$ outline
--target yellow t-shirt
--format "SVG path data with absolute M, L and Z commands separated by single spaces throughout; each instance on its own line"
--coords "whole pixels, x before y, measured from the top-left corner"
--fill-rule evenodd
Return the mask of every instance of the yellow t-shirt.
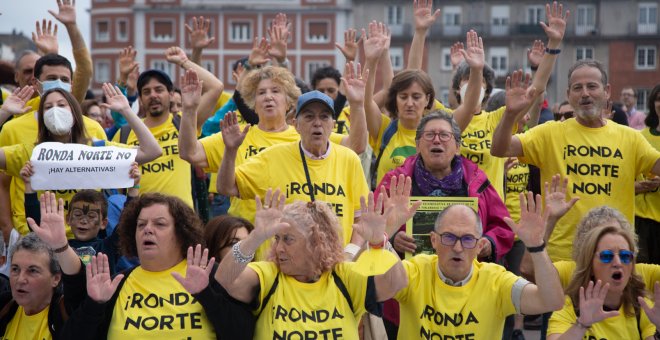
M 33 340 L 49 340 L 53 338 L 49 330 L 48 319 L 49 306 L 40 312 L 30 316 L 26 315 L 22 306 L 19 306 L 16 312 L 6 328 L 5 333 L 0 339 L 1 340 Z
M 7 173 L 13 176 L 10 187 L 10 193 L 12 216 L 12 221 L 15 229 L 23 235 L 27 234 L 29 230 L 26 220 L 24 205 L 24 184 L 19 174 L 20 170 L 31 156 L 32 149 L 38 137 L 38 127 L 34 111 L 13 119 L 6 123 L 0 132 L 0 147 L 6 147 L 20 144 L 31 145 L 26 157 L 11 159 L 6 154 L 7 160 Z M 89 138 L 96 140 L 107 140 L 105 133 L 99 123 L 83 115 L 86 132 Z M 63 195 L 67 195 L 69 200 L 74 195 L 76 191 L 55 191 L 58 196 Z M 66 207 L 68 210 L 68 203 L 66 203 Z M 71 233 L 69 236 L 73 237 Z
M 635 198 L 635 214 L 638 216 L 660 222 L 660 188 L 657 188 L 653 191 L 636 195 Z M 646 128 L 640 132 L 642 135 L 655 149 L 660 151 L 660 135 L 655 135 L 651 133 L 649 128 Z
M 367 277 L 359 274 L 351 268 L 355 263 L 341 263 L 335 266 L 334 271 L 339 276 L 346 287 L 353 304 L 353 312 L 346 298 L 336 285 L 331 272 L 324 272 L 318 281 L 313 283 L 306 283 L 300 282 L 290 276 L 282 274 L 273 262 L 257 262 L 247 265 L 258 273 L 260 283 L 259 302 L 263 300 L 270 290 L 275 278 L 279 274 L 278 285 L 264 307 L 259 306 L 255 311 L 255 315 L 259 315 L 256 325 L 254 339 L 358 339 L 358 324 L 361 316 L 366 312 L 365 303 L 367 284 Z
M 647 291 L 651 292 L 652 295 L 654 291 L 654 284 L 656 281 L 660 281 L 660 265 L 640 263 L 636 263 L 635 266 L 635 271 L 642 279 L 645 285 Z M 558 261 L 553 263 L 558 272 L 561 284 L 564 290 L 567 288 L 571 280 L 577 264 L 573 261 Z
M 186 259 L 167 270 L 159 272 L 149 272 L 138 266 L 126 279 L 118 295 L 109 327 L 107 339 L 111 340 L 126 339 L 216 339 L 214 327 L 209 321 L 201 304 L 193 298 L 179 282 L 174 279 L 171 273 L 176 271 L 184 277 L 187 268 Z
M 339 125 L 343 123 L 343 127 L 341 133 L 343 135 L 348 135 L 348 133 L 350 129 L 350 108 L 351 107 L 347 106 L 342 109 L 335 123 L 334 131 L 335 133 L 339 133 Z
M 640 339 L 639 331 L 641 330 L 641 339 L 652 337 L 656 330 L 655 326 L 651 323 L 642 309 L 638 328 L 636 315 L 629 316 L 625 315 L 623 305 L 619 310 L 619 316 L 611 317 L 603 320 L 592 325 L 586 332 L 583 339 Z M 576 323 L 577 317 L 575 313 L 574 306 L 570 298 L 566 297 L 565 303 L 563 309 L 552 313 L 549 323 L 547 334 L 563 334 Z M 654 305 L 649 299 L 645 299 L 648 305 Z
M 602 128 L 589 128 L 579 124 L 574 118 L 562 122 L 551 121 L 517 135 L 521 142 L 524 156 L 519 158 L 521 162 L 537 166 L 541 169 L 541 183 L 550 182 L 553 175 L 558 173 L 569 178 L 569 186 L 567 190 L 567 201 L 576 196 L 581 198 L 557 224 L 548 243 L 548 252 L 553 261 L 570 260 L 575 228 L 581 218 L 591 209 L 598 206 L 607 205 L 617 209 L 632 222 L 634 215 L 634 178 L 641 173 L 648 173 L 660 156 L 660 151 L 654 149 L 637 131 L 625 126 L 609 122 Z
M 516 222 L 518 222 L 520 218 L 520 205 L 519 194 L 527 192 L 527 188 L 529 180 L 529 168 L 527 164 L 518 162 L 507 172 L 506 191 L 506 198 L 505 203 L 512 219 Z
M 175 196 L 181 199 L 193 208 L 191 180 L 191 167 L 189 163 L 180 158 L 178 147 L 179 131 L 172 122 L 173 116 L 172 115 L 162 124 L 159 126 L 148 128 L 161 147 L 163 152 L 162 156 L 148 163 L 141 165 L 142 175 L 140 183 L 142 193 L 155 192 Z M 133 129 L 126 140 L 126 144 L 135 146 L 140 145 Z M 114 135 L 113 141 L 118 142 L 120 139 L 120 132 Z
M 356 211 L 359 212 L 360 204 L 360 196 L 367 196 L 369 192 L 358 156 L 351 150 L 340 145 L 332 144 L 327 158 L 322 160 L 313 160 L 306 158 L 311 181 L 314 186 L 315 199 L 331 204 L 343 228 L 343 236 L 344 244 L 349 243 Z M 286 203 L 291 203 L 296 200 L 310 201 L 308 186 L 300 154 L 298 142 L 291 142 L 277 145 L 270 147 L 236 168 L 236 181 L 241 197 L 247 199 L 253 199 L 257 195 L 263 198 L 268 188 L 280 188 L 286 196 Z
M 397 130 L 391 138 L 383 151 L 383 155 L 379 162 L 377 170 L 377 183 L 381 183 L 380 182 L 386 173 L 402 165 L 407 157 L 414 155 L 416 152 L 416 145 L 415 140 L 416 130 L 410 130 L 403 127 L 400 121 L 397 124 Z M 375 158 L 378 156 L 381 146 L 383 135 L 392 120 L 382 113 L 382 120 L 377 138 L 369 137 L 369 143 L 373 150 Z
M 503 116 L 506 107 L 502 107 L 494 111 L 490 112 L 483 111 L 479 114 L 473 116 L 468 126 L 462 133 L 461 154 L 472 161 L 477 164 L 479 168 L 485 172 L 489 180 L 502 199 L 505 200 L 504 181 L 504 165 L 506 158 L 495 157 L 490 154 L 493 133 Z
M 490 339 L 502 333 L 506 316 L 514 314 L 515 308 L 511 297 L 513 284 L 520 278 L 499 265 L 488 263 L 473 262 L 473 273 L 468 283 L 460 287 L 450 286 L 443 282 L 438 275 L 438 262 L 437 255 L 417 255 L 409 261 L 403 261 L 408 277 L 409 285 L 394 296 L 399 303 L 400 315 L 399 339 Z
M 214 113 L 225 105 L 233 96 L 231 93 L 225 91 L 224 90 L 218 98 L 215 106 L 213 110 L 213 114 Z

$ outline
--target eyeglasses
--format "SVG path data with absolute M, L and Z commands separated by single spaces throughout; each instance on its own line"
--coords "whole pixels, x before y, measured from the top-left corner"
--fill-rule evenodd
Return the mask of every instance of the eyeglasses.
M 562 116 L 565 119 L 569 119 L 573 117 L 574 115 L 574 111 L 565 111 L 567 112 L 559 113 L 554 113 L 554 119 L 557 121 L 561 120 Z
M 453 134 L 448 132 L 442 131 L 438 132 L 430 131 L 426 131 L 422 132 L 422 138 L 427 141 L 433 141 L 437 135 L 439 137 L 440 141 L 445 142 L 449 141 L 453 136 Z
M 442 244 L 448 246 L 453 246 L 460 240 L 462 248 L 471 249 L 475 248 L 477 243 L 478 239 L 472 235 L 468 234 L 461 236 L 460 237 L 451 233 L 445 232 L 446 233 L 439 234 L 440 238 Z
M 621 263 L 625 264 L 629 264 L 633 261 L 634 255 L 632 251 L 626 250 L 621 250 L 618 254 Z M 599 253 L 599 259 L 602 263 L 607 264 L 612 262 L 614 258 L 615 253 L 610 250 L 604 250 Z
M 71 216 L 75 219 L 79 220 L 85 217 L 89 220 L 95 220 L 99 218 L 99 212 L 95 210 L 93 210 L 89 211 L 85 214 L 82 209 L 77 209 L 77 208 L 72 210 Z

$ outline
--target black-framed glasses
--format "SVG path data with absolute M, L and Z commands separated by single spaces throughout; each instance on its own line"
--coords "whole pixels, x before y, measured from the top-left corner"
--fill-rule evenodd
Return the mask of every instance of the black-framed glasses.
M 464 235 L 460 237 L 454 234 L 448 232 L 444 232 L 446 233 L 439 234 L 441 243 L 447 246 L 453 246 L 460 240 L 462 247 L 468 249 L 472 249 L 476 247 L 477 242 L 479 238 L 469 234 Z
M 444 131 L 437 132 L 433 131 L 425 131 L 423 132 L 422 133 L 422 138 L 427 141 L 432 141 L 435 139 L 435 135 L 439 137 L 440 141 L 445 142 L 450 141 L 454 134 Z
M 610 250 L 604 250 L 599 253 L 599 259 L 602 263 L 607 264 L 612 262 L 616 253 Z M 624 264 L 629 264 L 633 261 L 634 256 L 633 252 L 628 250 L 621 250 L 618 254 L 620 261 Z

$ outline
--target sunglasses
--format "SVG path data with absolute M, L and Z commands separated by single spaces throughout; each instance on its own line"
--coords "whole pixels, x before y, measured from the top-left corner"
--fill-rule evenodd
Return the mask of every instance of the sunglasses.
M 451 233 L 446 232 L 438 235 L 440 235 L 440 240 L 443 245 L 449 246 L 453 246 L 460 240 L 462 248 L 471 249 L 475 248 L 478 240 L 475 236 L 468 234 L 461 236 L 460 237 Z
M 633 261 L 634 255 L 632 251 L 626 250 L 621 250 L 618 254 L 621 263 L 625 264 L 629 264 Z M 607 264 L 612 262 L 614 258 L 615 253 L 610 250 L 604 250 L 599 253 L 599 259 L 602 263 Z

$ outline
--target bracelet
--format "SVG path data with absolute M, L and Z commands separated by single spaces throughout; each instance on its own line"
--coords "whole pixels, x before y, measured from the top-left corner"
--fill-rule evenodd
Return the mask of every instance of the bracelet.
M 370 244 L 372 243 L 368 242 L 368 248 L 378 249 L 382 249 L 387 243 L 388 239 L 387 233 L 384 233 L 384 237 L 382 242 L 378 244 Z
M 551 49 L 546 47 L 545 52 L 552 55 L 557 55 L 561 53 L 561 49 Z
M 350 254 L 352 259 L 353 258 L 354 258 L 361 249 L 361 247 L 355 244 L 351 243 L 348 243 L 344 249 L 344 252 Z
M 242 241 L 238 242 L 232 246 L 232 253 L 234 257 L 235 262 L 238 263 L 245 264 L 251 262 L 254 258 L 254 253 L 247 255 L 243 254 L 240 249 L 240 245 Z
M 69 248 L 69 244 L 67 243 L 66 245 L 56 249 L 53 249 L 53 252 L 57 254 L 60 253 L 64 252 L 65 251 Z
M 538 66 L 530 66 L 530 69 L 533 71 L 537 71 L 538 70 Z
M 576 325 L 581 328 L 585 330 L 589 330 L 591 326 L 591 325 L 588 326 L 580 322 L 579 319 L 576 319 L 575 325 Z
M 535 247 L 526 247 L 527 251 L 530 253 L 537 253 L 542 251 L 545 249 L 546 245 L 545 241 L 542 241 L 544 242 L 540 245 Z

